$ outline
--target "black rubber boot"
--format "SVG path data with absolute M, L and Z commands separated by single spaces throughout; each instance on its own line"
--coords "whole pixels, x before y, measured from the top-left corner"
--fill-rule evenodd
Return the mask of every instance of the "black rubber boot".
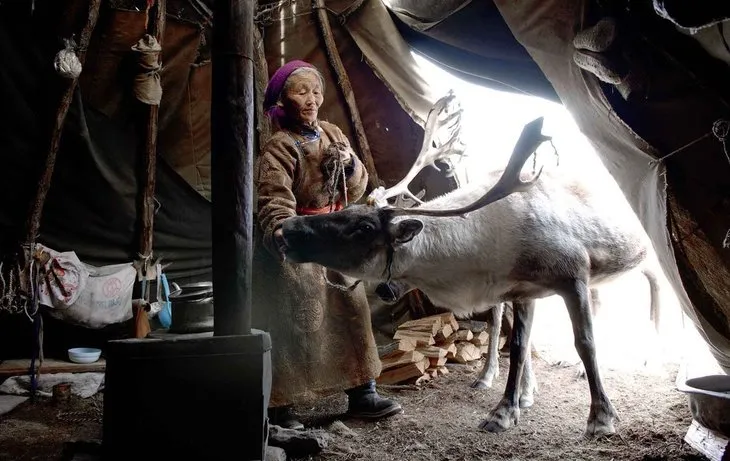
M 295 430 L 304 430 L 304 425 L 299 421 L 298 421 L 291 405 L 287 406 L 268 408 L 269 424 L 272 425 L 276 425 L 283 428 Z
M 347 415 L 351 417 L 366 419 L 379 419 L 392 416 L 402 412 L 402 408 L 400 404 L 393 400 L 384 398 L 378 395 L 375 388 L 375 381 L 372 380 L 360 386 L 347 390 L 348 400 L 348 410 Z

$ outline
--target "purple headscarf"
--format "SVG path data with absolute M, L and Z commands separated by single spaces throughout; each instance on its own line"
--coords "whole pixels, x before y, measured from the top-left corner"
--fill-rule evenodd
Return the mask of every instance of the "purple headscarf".
M 305 67 L 316 69 L 314 65 L 301 60 L 293 60 L 286 63 L 275 72 L 268 83 L 265 93 L 264 102 L 264 109 L 267 116 L 273 121 L 281 126 L 282 122 L 285 117 L 284 111 L 277 103 L 283 90 L 288 77 L 297 69 Z

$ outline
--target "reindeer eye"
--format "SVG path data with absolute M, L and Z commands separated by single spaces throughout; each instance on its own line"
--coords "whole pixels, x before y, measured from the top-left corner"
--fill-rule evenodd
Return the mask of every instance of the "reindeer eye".
M 366 222 L 362 222 L 358 224 L 357 230 L 363 232 L 371 232 L 375 230 L 375 226 L 374 226 L 370 223 Z

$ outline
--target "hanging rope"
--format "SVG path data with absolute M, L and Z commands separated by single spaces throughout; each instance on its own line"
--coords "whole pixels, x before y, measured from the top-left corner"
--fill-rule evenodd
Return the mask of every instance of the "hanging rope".
M 730 150 L 728 147 L 728 139 L 730 136 L 730 121 L 725 119 L 718 119 L 713 123 L 710 131 L 664 156 L 650 161 L 650 164 L 654 164 L 659 163 L 675 155 L 686 150 L 692 146 L 710 136 L 714 136 L 721 144 L 723 152 L 730 167 Z M 730 248 L 730 230 L 729 228 L 722 243 L 722 247 L 726 249 Z
M 159 59 L 162 49 L 156 38 L 149 34 L 145 34 L 131 49 L 138 53 L 138 59 L 139 73 L 134 77 L 133 91 L 135 96 L 140 102 L 150 105 L 159 105 L 162 97 L 162 89 L 160 75 L 161 66 Z

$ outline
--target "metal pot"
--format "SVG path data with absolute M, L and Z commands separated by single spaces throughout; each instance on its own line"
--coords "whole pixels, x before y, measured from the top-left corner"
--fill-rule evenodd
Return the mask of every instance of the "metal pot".
M 214 310 L 213 293 L 213 287 L 211 282 L 200 282 L 179 286 L 173 282 L 173 289 L 169 297 L 171 304 L 172 321 L 169 330 L 170 333 L 197 333 L 213 331 L 214 322 L 213 315 Z

